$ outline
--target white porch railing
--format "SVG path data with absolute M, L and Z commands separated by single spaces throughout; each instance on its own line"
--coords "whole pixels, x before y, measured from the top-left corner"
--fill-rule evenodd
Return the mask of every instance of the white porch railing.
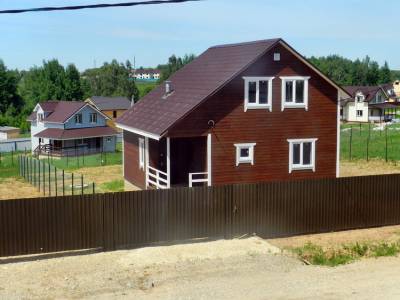
M 209 179 L 208 178 L 208 172 L 200 172 L 196 173 L 189 173 L 189 187 L 192 187 L 193 185 L 193 183 L 208 183 Z
M 169 188 L 169 185 L 168 174 L 150 166 L 148 166 L 147 169 L 147 182 L 149 186 L 152 186 L 158 189 L 165 189 Z

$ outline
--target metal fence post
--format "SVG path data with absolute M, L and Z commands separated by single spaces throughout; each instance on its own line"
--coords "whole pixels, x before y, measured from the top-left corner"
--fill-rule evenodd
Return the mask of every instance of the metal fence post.
M 48 186 L 48 193 L 50 197 L 51 195 L 51 169 L 49 161 L 48 164 L 48 181 L 49 179 Z
M 388 160 L 388 146 L 387 131 L 387 126 L 385 126 L 385 159 L 387 163 Z
M 63 197 L 65 194 L 65 177 L 64 170 L 62 170 L 62 189 Z
M 84 193 L 83 180 L 83 174 L 81 174 L 81 195 L 85 194 Z
M 41 162 L 38 158 L 38 183 L 39 193 L 41 189 L 41 174 L 40 169 L 41 171 L 40 164 L 41 166 Z
M 74 173 L 72 173 L 71 178 L 71 184 L 72 182 L 71 189 L 71 194 L 74 195 Z
M 54 179 L 55 183 L 55 194 L 56 198 L 58 196 L 57 189 L 57 169 L 54 165 L 54 172 L 55 178 L 54 176 L 55 181 Z
M 93 196 L 95 193 L 95 184 L 93 181 L 92 184 Z
M 45 167 L 45 163 L 43 160 L 42 164 L 43 176 L 43 192 L 45 196 L 46 192 L 46 188 L 45 181 L 46 181 L 45 172 L 46 168 Z
M 352 156 L 352 138 L 353 128 L 351 125 L 350 132 L 349 147 L 349 160 L 351 160 Z

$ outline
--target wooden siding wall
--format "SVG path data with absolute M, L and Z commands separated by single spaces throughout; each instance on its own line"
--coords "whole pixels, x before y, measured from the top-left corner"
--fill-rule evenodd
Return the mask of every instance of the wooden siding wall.
M 146 180 L 145 177 L 145 171 L 139 168 L 139 142 L 138 140 L 139 136 L 133 133 L 123 130 L 124 147 L 123 151 L 124 159 L 124 176 L 126 180 L 140 188 L 144 189 Z
M 206 135 L 208 131 L 212 133 L 212 184 L 217 185 L 221 184 L 258 182 L 268 180 L 286 180 L 302 178 L 323 178 L 336 176 L 337 90 L 299 60 L 282 46 L 277 46 L 257 61 L 225 87 L 200 106 L 169 131 L 169 136 L 176 137 Z M 266 109 L 260 109 L 244 111 L 244 83 L 243 76 L 274 76 L 272 95 L 272 112 Z M 278 76 L 311 76 L 309 83 L 309 105 L 308 112 L 301 108 L 281 110 L 281 80 Z M 310 170 L 288 172 L 289 164 L 289 147 L 287 138 L 318 138 L 316 145 L 316 169 L 315 173 Z M 234 143 L 248 143 L 255 142 L 255 165 L 241 164 L 237 168 Z M 278 62 L 272 60 L 274 52 L 279 52 L 282 59 Z M 214 120 L 216 124 L 214 128 L 210 129 L 208 120 Z
M 399 197 L 400 175 L 387 175 L 363 177 L 276 182 L 231 185 L 206 188 L 187 188 L 72 196 L 0 201 L 0 256 L 6 256 L 94 248 L 109 250 L 127 247 L 136 247 L 159 242 L 166 242 L 205 238 L 230 238 L 255 233 L 260 236 L 267 238 L 400 224 L 400 201 Z

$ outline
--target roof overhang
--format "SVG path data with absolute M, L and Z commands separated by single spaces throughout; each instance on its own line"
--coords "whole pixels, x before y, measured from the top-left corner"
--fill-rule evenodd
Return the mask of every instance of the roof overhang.
M 130 132 L 143 136 L 156 140 L 160 140 L 162 136 L 158 135 L 148 132 L 138 129 L 128 126 L 118 123 L 116 123 L 116 126 L 121 129 Z

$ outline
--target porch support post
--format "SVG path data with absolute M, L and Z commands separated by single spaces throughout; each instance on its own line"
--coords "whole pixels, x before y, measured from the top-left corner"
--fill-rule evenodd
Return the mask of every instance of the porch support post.
M 212 171 L 211 146 L 211 135 L 212 134 L 208 133 L 207 138 L 207 163 L 208 181 L 208 186 L 211 186 L 212 178 Z
M 149 160 L 149 146 L 148 137 L 145 137 L 145 175 L 145 180 L 146 190 L 149 185 L 148 182 L 149 176 L 148 172 Z
M 166 139 L 167 154 L 166 157 L 167 175 L 167 179 L 168 183 L 167 184 L 167 188 L 170 188 L 171 184 L 171 179 L 170 162 L 170 139 L 168 136 Z

